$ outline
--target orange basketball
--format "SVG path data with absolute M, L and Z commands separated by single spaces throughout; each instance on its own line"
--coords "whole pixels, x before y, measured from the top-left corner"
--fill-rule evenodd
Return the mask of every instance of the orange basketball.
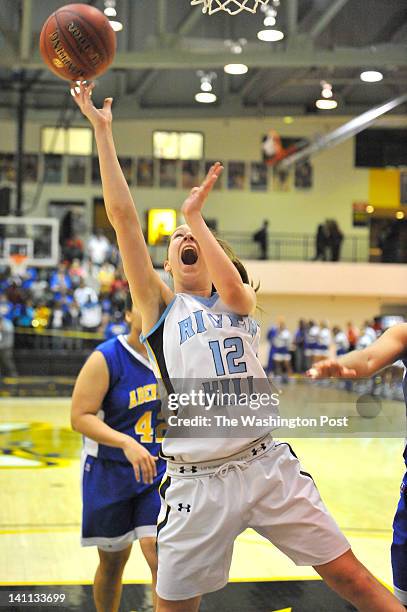
M 116 36 L 106 16 L 101 11 L 91 6 L 77 3 L 67 5 L 52 13 L 43 26 L 40 37 L 40 51 L 44 61 L 50 70 L 59 77 L 71 81 L 80 81 L 93 79 L 106 71 L 114 59 L 116 47 Z

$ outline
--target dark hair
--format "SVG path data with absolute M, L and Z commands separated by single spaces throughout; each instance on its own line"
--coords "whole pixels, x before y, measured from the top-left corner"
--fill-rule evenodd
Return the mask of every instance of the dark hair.
M 215 235 L 216 240 L 226 254 L 232 262 L 239 273 L 241 279 L 244 284 L 248 284 L 253 287 L 256 292 L 258 291 L 260 284 L 255 287 L 252 280 L 250 279 L 247 271 L 245 267 L 241 261 L 237 256 L 231 246 L 224 240 L 220 238 Z

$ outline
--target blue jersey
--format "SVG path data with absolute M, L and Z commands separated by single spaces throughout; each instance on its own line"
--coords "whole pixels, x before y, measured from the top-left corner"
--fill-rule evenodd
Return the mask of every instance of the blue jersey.
M 128 344 L 125 336 L 121 335 L 100 344 L 96 349 L 102 353 L 106 361 L 109 372 L 109 388 L 103 400 L 98 416 L 108 425 L 115 430 L 131 436 L 148 449 L 152 455 L 158 456 L 161 444 L 160 440 L 163 434 L 163 423 L 159 420 L 160 404 L 158 397 L 157 383 L 148 359 L 137 352 Z M 85 437 L 85 452 L 92 456 L 115 461 L 127 462 L 125 455 L 121 449 L 99 444 Z

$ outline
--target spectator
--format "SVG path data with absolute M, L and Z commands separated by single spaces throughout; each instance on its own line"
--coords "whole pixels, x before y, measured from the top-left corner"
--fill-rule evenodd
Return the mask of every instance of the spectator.
M 336 351 L 336 356 L 338 357 L 343 355 L 349 352 L 350 347 L 347 335 L 343 332 L 339 326 L 335 326 L 333 329 L 333 334 Z
M 74 298 L 77 303 L 80 307 L 84 305 L 90 299 L 93 303 L 98 301 L 98 296 L 95 290 L 87 285 L 82 277 L 79 282 L 79 286 L 74 292 Z
M 320 326 L 318 338 L 317 357 L 316 361 L 328 358 L 329 354 L 329 351 L 332 339 L 331 332 L 328 326 L 327 322 L 323 321 Z
M 88 296 L 86 302 L 80 305 L 80 324 L 83 331 L 88 332 L 96 332 L 99 330 L 102 320 L 102 310 L 100 305 L 97 300 L 96 302 L 92 300 L 91 296 Z
M 16 326 L 28 328 L 32 326 L 32 323 L 34 316 L 35 311 L 33 306 L 33 302 L 31 298 L 28 298 L 26 301 L 16 305 L 14 311 L 14 319 Z
M 63 289 L 67 290 L 72 288 L 72 282 L 67 270 L 65 263 L 61 262 L 58 266 L 58 270 L 52 274 L 49 283 L 50 289 L 55 293 L 60 293 Z
M 17 376 L 17 370 L 15 364 L 13 355 L 14 341 L 14 327 L 12 322 L 1 315 L 0 316 L 0 369 L 1 375 L 15 377 Z
M 340 251 L 344 236 L 335 220 L 332 219 L 327 221 L 329 240 L 328 246 L 330 251 L 330 261 L 339 261 L 340 257 Z
M 318 225 L 315 241 L 316 253 L 313 261 L 321 260 L 323 261 L 327 261 L 327 251 L 329 240 L 329 233 L 327 225 L 327 221 Z
M 310 320 L 307 327 L 306 334 L 306 338 L 305 353 L 307 360 L 307 368 L 314 364 L 318 359 L 318 350 L 320 327 L 312 320 Z
M 63 306 L 61 301 L 56 301 L 51 315 L 50 323 L 50 327 L 54 330 L 58 332 L 62 332 L 65 326 L 65 315 Z M 62 334 L 52 336 L 52 347 L 56 349 L 62 348 L 63 344 L 63 339 Z
M 7 295 L 1 292 L 0 297 L 0 316 L 1 316 L 9 320 L 13 320 L 13 312 L 14 308 L 12 302 L 8 300 Z
M 84 256 L 83 243 L 81 239 L 77 236 L 72 236 L 74 237 L 67 238 L 63 246 L 63 258 L 69 262 L 73 262 L 73 260 L 77 260 L 82 261 Z
M 71 279 L 72 285 L 75 288 L 79 286 L 80 280 L 81 278 L 85 279 L 86 273 L 85 269 L 81 262 L 78 258 L 74 258 L 68 270 L 69 275 Z
M 262 226 L 253 236 L 253 241 L 259 243 L 260 253 L 260 260 L 268 260 L 268 227 L 269 223 L 268 220 L 264 220 Z
M 355 326 L 354 326 L 352 322 L 348 322 L 347 325 L 347 329 L 346 333 L 349 344 L 349 351 L 353 351 L 356 347 L 357 342 L 360 335 L 360 333 L 359 329 Z
M 129 332 L 129 328 L 125 320 L 121 311 L 117 311 L 113 313 L 113 314 L 110 320 L 105 329 L 104 334 L 105 340 L 108 340 L 114 337 L 116 337 L 122 334 L 126 334 Z
M 33 326 L 36 330 L 40 331 L 48 327 L 50 320 L 52 312 L 48 305 L 43 301 L 39 301 L 37 305 L 34 310 L 33 321 Z
M 91 235 L 88 241 L 87 247 L 90 260 L 92 263 L 100 267 L 109 257 L 111 249 L 111 245 L 109 241 L 104 234 L 103 230 L 101 228 L 97 228 L 95 234 Z
M 307 327 L 306 323 L 304 319 L 300 319 L 298 325 L 297 329 L 294 336 L 295 356 L 295 371 L 298 373 L 304 373 L 307 369 L 307 363 L 305 354 L 306 336 Z
M 265 369 L 266 373 L 269 374 L 274 370 L 273 366 L 274 348 L 273 341 L 275 336 L 277 332 L 277 327 L 273 325 L 272 325 L 268 331 L 267 335 L 267 339 L 269 342 L 270 347 L 269 348 L 268 363 L 266 368 Z
M 273 346 L 274 350 L 273 359 L 273 364 L 274 372 L 277 376 L 282 374 L 282 382 L 288 382 L 288 376 L 291 372 L 291 356 L 290 352 L 292 336 L 290 332 L 287 328 L 283 319 L 280 319 L 277 331 L 273 339 Z
M 98 275 L 98 280 L 100 284 L 100 293 L 110 293 L 113 283 L 115 279 L 115 269 L 113 265 L 109 262 L 105 261 L 100 268 Z

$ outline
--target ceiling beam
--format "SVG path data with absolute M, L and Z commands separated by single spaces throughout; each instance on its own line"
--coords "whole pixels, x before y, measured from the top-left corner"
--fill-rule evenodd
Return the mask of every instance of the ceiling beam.
M 332 2 L 329 2 L 329 6 L 322 14 L 314 25 L 309 33 L 312 39 L 317 38 L 326 28 L 333 19 L 346 4 L 349 0 L 336 0 Z
M 22 0 L 22 19 L 20 35 L 20 57 L 23 62 L 27 61 L 31 55 L 32 45 L 32 0 Z
M 296 36 L 298 28 L 298 0 L 288 0 L 287 7 L 287 24 L 288 34 L 290 39 Z
M 167 18 L 167 0 L 158 0 L 157 13 L 157 33 L 160 38 L 164 36 L 166 32 Z
M 192 9 L 188 14 L 184 20 L 177 26 L 176 33 L 181 37 L 185 37 L 189 33 L 202 17 L 202 11 L 196 9 Z
M 374 47 L 354 48 L 349 47 L 335 48 L 331 50 L 314 49 L 308 45 L 301 49 L 273 50 L 263 45 L 254 45 L 251 50 L 245 51 L 244 58 L 245 63 L 251 68 L 290 67 L 367 67 L 384 67 L 391 63 L 399 67 L 407 66 L 407 45 L 382 44 Z M 213 69 L 221 68 L 231 60 L 229 52 L 213 53 L 187 52 L 179 48 L 167 48 L 164 52 L 160 49 L 155 49 L 138 52 L 117 52 L 112 68 L 134 70 L 168 70 L 172 69 L 181 70 Z M 21 62 L 18 58 L 0 54 L 0 66 L 8 68 L 15 68 L 36 69 L 43 68 L 44 64 L 37 51 L 27 62 Z

